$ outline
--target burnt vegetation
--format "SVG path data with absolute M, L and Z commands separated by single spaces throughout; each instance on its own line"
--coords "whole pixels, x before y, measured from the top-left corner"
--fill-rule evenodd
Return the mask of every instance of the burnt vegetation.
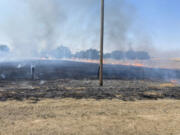
M 1 101 L 12 100 L 19 100 L 21 101 L 26 99 L 30 99 L 35 101 L 36 102 L 42 99 L 48 98 L 52 99 L 57 98 L 64 98 L 87 99 L 94 99 L 98 100 L 103 99 L 118 99 L 126 101 L 131 101 L 147 99 L 163 99 L 165 98 L 180 99 L 180 97 L 179 86 L 167 87 L 158 87 L 161 83 L 149 81 L 134 81 L 106 80 L 105 83 L 106 83 L 104 87 L 98 87 L 98 84 L 96 80 L 90 80 L 92 81 L 84 80 L 77 80 L 61 79 L 63 80 L 49 81 L 16 81 L 12 82 L 6 81 L 1 81 L 0 86 L 0 99 Z
M 150 84 L 155 84 L 158 82 L 164 82 L 168 81 L 172 79 L 180 79 L 180 70 L 158 69 L 140 67 L 117 65 L 112 65 L 104 64 L 104 79 L 106 79 L 104 87 L 99 87 L 97 82 L 99 65 L 94 63 L 87 63 L 70 61 L 56 60 L 33 60 L 29 61 L 25 61 L 7 62 L 1 62 L 0 67 L 0 101 L 13 100 L 18 100 L 31 99 L 36 102 L 41 99 L 48 98 L 63 98 L 88 99 L 86 98 L 95 99 L 118 99 L 128 101 L 126 100 L 134 101 L 134 100 L 167 98 L 180 99 L 179 86 L 167 87 L 158 87 Z M 94 59 L 99 59 L 99 51 L 94 49 L 90 49 L 85 51 L 81 51 L 74 54 L 67 47 L 61 46 L 49 52 L 43 52 L 42 55 L 44 57 L 52 56 L 58 58 L 71 58 Z M 130 50 L 126 52 L 120 51 L 114 51 L 108 54 L 105 54 L 104 58 L 118 59 L 148 59 L 151 57 L 145 52 L 137 52 Z M 0 46 L 0 52 L 7 53 L 10 51 L 6 46 Z
M 160 86 L 160 84 L 169 80 L 165 79 L 175 79 L 180 78 L 180 70 L 156 69 L 129 66 L 113 65 L 104 65 L 104 69 L 105 87 L 99 87 L 97 79 L 98 77 L 98 64 L 77 62 L 67 61 L 39 60 L 41 61 L 26 61 L 6 63 L 1 63 L 0 68 L 0 101 L 13 100 L 18 100 L 31 99 L 36 102 L 41 99 L 48 98 L 60 98 L 91 99 L 111 99 L 130 100 L 130 101 L 146 99 L 152 99 L 167 98 L 180 99 L 180 86 L 166 87 L 160 87 L 154 86 L 158 81 Z M 32 64 L 34 68 L 32 72 Z M 33 78 L 32 77 L 32 73 L 34 73 Z

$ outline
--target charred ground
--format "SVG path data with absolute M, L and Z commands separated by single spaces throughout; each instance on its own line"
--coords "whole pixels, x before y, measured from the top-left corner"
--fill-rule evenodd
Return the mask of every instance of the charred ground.
M 165 98 L 180 99 L 180 86 L 169 83 L 156 82 L 148 81 L 133 81 L 111 80 L 105 80 L 105 86 L 103 87 L 99 87 L 98 85 L 98 81 L 96 80 L 69 80 L 61 79 L 63 80 L 49 81 L 1 81 L 0 86 L 0 99 L 1 101 L 12 100 L 23 100 L 28 99 L 32 100 L 36 102 L 42 99 L 50 98 L 51 99 L 60 98 L 64 98 L 87 99 L 118 99 L 127 101 L 131 101 L 147 99 L 163 99 Z
M 1 81 L 0 82 L 0 101 L 13 100 L 20 100 L 31 99 L 36 102 L 39 100 L 46 98 L 64 98 L 87 99 L 116 99 L 134 101 L 134 100 L 151 99 L 160 99 L 167 98 L 180 99 L 180 87 L 178 84 L 166 83 L 172 79 L 180 79 L 180 70 L 157 69 L 141 67 L 126 66 L 116 65 L 104 65 L 104 78 L 106 79 L 104 83 L 104 87 L 99 87 L 97 78 L 98 70 L 98 64 L 77 62 L 65 61 L 42 61 L 37 61 L 26 61 L 6 63 L 1 63 L 0 68 Z M 35 66 L 35 79 L 31 81 L 31 65 Z
M 76 62 L 72 61 L 54 60 L 33 60 L 29 61 L 9 62 L 4 63 L 0 63 L 0 80 L 26 80 L 31 79 L 32 75 L 31 71 L 31 67 L 34 66 L 35 68 L 35 79 L 40 80 L 46 80 L 67 79 L 97 79 L 98 77 L 98 71 L 99 65 L 94 63 Z M 166 69 L 155 68 L 139 67 L 133 66 L 115 65 L 105 64 L 104 67 L 104 79 L 111 79 L 132 80 L 163 80 L 167 81 L 174 79 L 180 79 L 180 70 L 176 70 Z

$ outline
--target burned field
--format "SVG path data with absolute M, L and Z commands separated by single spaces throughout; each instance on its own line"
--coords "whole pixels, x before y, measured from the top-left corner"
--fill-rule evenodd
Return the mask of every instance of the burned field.
M 0 86 L 0 99 L 1 101 L 12 100 L 20 100 L 29 99 L 35 101 L 35 102 L 44 99 L 48 98 L 53 99 L 65 98 L 86 99 L 118 99 L 126 101 L 131 101 L 147 99 L 162 99 L 167 98 L 180 99 L 180 86 L 169 83 L 165 83 L 148 81 L 133 81 L 111 80 L 105 80 L 105 86 L 103 87 L 99 87 L 98 85 L 98 81 L 94 80 L 66 80 L 62 79 L 64 80 L 48 81 L 1 81 Z
M 4 63 L 0 65 L 0 134 L 15 135 L 33 134 L 42 135 L 54 135 L 65 134 L 69 135 L 76 134 L 85 134 L 89 135 L 94 134 L 96 135 L 103 134 L 107 135 L 112 134 L 124 134 L 129 135 L 136 134 L 143 135 L 145 134 L 150 135 L 159 133 L 161 135 L 179 134 L 179 120 L 180 116 L 179 113 L 180 85 L 178 82 L 178 70 L 154 69 L 138 67 L 114 65 L 105 65 L 104 76 L 104 86 L 99 88 L 99 81 L 97 80 L 98 64 L 64 61 L 26 61 L 24 62 Z
M 13 100 L 21 100 L 30 99 L 36 102 L 42 99 L 51 98 L 49 99 L 61 98 L 90 99 L 117 99 L 129 101 L 148 99 L 163 99 L 165 98 L 180 99 L 180 87 L 177 82 L 169 83 L 167 79 L 178 79 L 179 73 L 180 71 L 176 70 L 158 69 L 152 69 L 148 68 L 124 66 L 116 65 L 105 65 L 104 76 L 105 82 L 103 87 L 99 87 L 97 79 L 98 69 L 98 64 L 64 61 L 28 61 L 24 62 L 2 63 L 0 69 L 1 74 L 0 89 L 0 101 Z M 33 64 L 35 68 L 34 75 L 34 80 L 31 80 L 32 74 L 31 67 Z
M 0 63 L 0 80 L 27 80 L 32 79 L 32 67 L 34 67 L 34 79 L 39 80 L 46 80 L 67 79 L 97 79 L 98 77 L 98 71 L 99 65 L 94 63 L 76 62 L 72 61 L 54 60 L 33 60 L 31 61 L 26 61 L 12 62 Z M 180 70 L 154 68 L 140 67 L 133 66 L 115 65 L 105 64 L 104 67 L 104 79 L 111 79 L 132 80 L 152 80 L 156 81 L 159 80 L 168 81 L 176 79 L 180 79 Z

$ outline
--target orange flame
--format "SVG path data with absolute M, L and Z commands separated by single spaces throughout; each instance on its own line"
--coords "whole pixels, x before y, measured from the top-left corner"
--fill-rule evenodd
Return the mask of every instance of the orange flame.
M 105 61 L 104 59 L 104 64 L 120 65 L 130 66 L 141 67 L 145 67 L 145 65 L 144 64 L 137 61 L 120 61 L 116 60 L 106 59 Z M 99 60 L 84 59 L 81 59 L 73 58 L 71 59 L 67 59 L 70 60 L 79 62 L 94 63 L 99 63 Z
M 178 84 L 178 81 L 176 80 L 171 80 L 170 82 L 173 84 Z

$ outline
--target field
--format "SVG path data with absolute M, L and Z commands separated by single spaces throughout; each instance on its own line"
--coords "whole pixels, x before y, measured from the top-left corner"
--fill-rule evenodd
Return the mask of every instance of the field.
M 59 79 L 61 80 L 37 81 L 1 81 L 0 86 L 0 135 L 64 135 L 97 135 L 101 134 L 108 135 L 115 135 L 119 134 L 128 135 L 180 135 L 180 100 L 180 89 L 178 84 L 167 82 L 140 81 L 134 80 L 135 81 L 115 80 L 105 80 L 104 87 L 98 87 L 98 80 L 77 80 Z
M 1 63 L 0 68 L 0 135 L 85 135 L 116 135 L 120 134 L 125 135 L 180 135 L 180 85 L 179 81 L 180 77 L 180 70 L 161 69 L 142 67 L 115 65 L 105 65 L 104 76 L 105 79 L 103 87 L 99 87 L 97 78 L 98 64 L 94 63 L 88 63 L 64 61 L 28 61 L 23 62 Z M 31 65 L 35 65 L 34 79 L 31 79 L 32 75 L 31 70 Z
M 130 102 L 128 101 L 124 102 L 116 99 L 110 100 L 104 99 L 106 100 L 82 99 L 69 99 L 46 99 L 42 100 L 35 104 L 28 100 L 22 102 L 18 101 L 8 101 L 0 103 L 0 134 L 3 135 L 102 135 L 120 135 L 118 134 L 127 135 L 180 135 L 180 100 L 156 100 L 158 101 L 151 100 Z

